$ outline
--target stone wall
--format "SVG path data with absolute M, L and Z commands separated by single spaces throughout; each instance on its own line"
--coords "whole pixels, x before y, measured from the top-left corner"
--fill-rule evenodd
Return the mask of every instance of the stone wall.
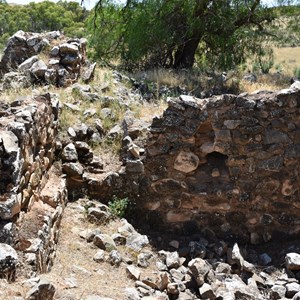
M 208 229 L 219 235 L 229 235 L 234 234 L 256 243 L 269 240 L 281 233 L 296 234 L 300 232 L 300 209 L 299 194 L 300 172 L 300 90 L 289 89 L 276 92 L 259 92 L 254 94 L 224 95 L 206 99 L 197 99 L 187 96 L 169 100 L 169 106 L 162 117 L 153 120 L 147 144 L 147 155 L 144 165 L 146 174 L 141 181 L 138 205 L 147 211 L 146 218 L 157 225 L 163 225 L 170 230 L 181 228 L 186 229 L 191 228 Z
M 57 237 L 57 230 L 62 215 L 62 211 L 66 198 L 65 184 L 59 173 L 52 165 L 54 156 L 58 122 L 58 113 L 59 103 L 55 98 L 51 99 L 50 94 L 40 96 L 20 98 L 10 104 L 0 103 L 0 110 L 0 238 L 0 242 L 9 244 L 19 251 L 30 264 L 34 266 L 35 271 L 45 271 L 52 262 L 52 257 Z
M 86 45 L 87 41 L 85 38 L 77 39 L 68 39 L 56 31 L 44 33 L 38 33 L 24 32 L 20 30 L 10 37 L 8 41 L 2 57 L 0 61 L 0 90 L 28 88 L 34 84 L 47 85 L 51 84 L 60 87 L 67 86 L 81 78 L 84 82 L 88 82 L 92 79 L 96 65 L 96 63 L 92 64 L 86 59 Z

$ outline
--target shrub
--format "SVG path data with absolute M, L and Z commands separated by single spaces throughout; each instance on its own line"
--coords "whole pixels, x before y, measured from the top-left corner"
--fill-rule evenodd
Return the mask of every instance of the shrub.
M 125 197 L 126 198 L 119 198 L 114 195 L 111 200 L 111 201 L 108 202 L 108 204 L 111 214 L 117 217 L 122 218 L 128 213 L 130 202 L 129 198 Z
M 274 63 L 274 56 L 273 49 L 269 46 L 264 47 L 266 48 L 260 48 L 260 49 L 257 53 L 255 58 L 255 62 L 263 74 L 268 74 L 271 68 L 273 67 Z
M 261 70 L 263 74 L 268 74 L 270 70 L 273 67 L 274 61 L 272 60 L 268 61 L 261 62 Z
M 259 72 L 260 71 L 260 67 L 257 61 L 254 61 L 252 65 L 252 72 L 255 73 Z
M 294 73 L 295 77 L 300 78 L 300 67 L 296 67 L 294 70 Z
M 275 68 L 278 73 L 282 73 L 283 71 L 283 66 L 281 64 L 277 64 L 276 63 Z

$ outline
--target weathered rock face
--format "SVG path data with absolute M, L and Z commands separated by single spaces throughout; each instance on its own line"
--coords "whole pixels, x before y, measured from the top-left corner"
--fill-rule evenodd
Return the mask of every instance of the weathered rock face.
M 54 257 L 59 226 L 66 197 L 65 179 L 60 178 L 57 170 L 52 165 L 54 157 L 58 122 L 58 101 L 46 94 L 35 98 L 27 97 L 20 98 L 10 104 L 0 104 L 0 176 L 1 180 L 0 187 L 0 243 L 9 244 L 19 251 L 27 253 L 24 257 L 27 263 L 33 266 L 33 271 L 47 271 L 51 265 Z M 0 271 L 0 276 L 4 272 Z
M 300 232 L 300 208 L 299 204 L 300 130 L 299 116 L 300 100 L 300 90 L 289 89 L 276 92 L 262 92 L 254 94 L 224 95 L 207 99 L 197 99 L 187 96 L 182 96 L 178 99 L 170 99 L 168 108 L 162 117 L 153 121 L 147 147 L 147 156 L 144 164 L 145 176 L 140 193 L 140 205 L 148 211 L 149 220 L 154 219 L 172 229 L 188 224 L 212 229 L 216 234 L 225 235 L 233 232 L 255 243 L 268 240 L 278 232 L 296 234 Z

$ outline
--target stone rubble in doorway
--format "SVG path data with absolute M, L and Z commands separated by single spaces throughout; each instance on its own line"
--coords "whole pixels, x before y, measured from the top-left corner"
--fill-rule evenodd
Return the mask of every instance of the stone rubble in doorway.
M 300 288 L 299 280 L 300 276 L 300 253 L 287 253 L 282 259 L 281 264 L 285 264 L 285 268 L 275 268 L 270 260 L 265 266 L 260 265 L 261 255 L 267 255 L 271 258 L 267 253 L 263 253 L 242 247 L 237 243 L 232 244 L 223 240 L 219 240 L 212 236 L 204 237 L 201 233 L 189 238 L 181 236 L 176 240 L 164 244 L 165 250 L 160 250 L 149 246 L 155 242 L 153 237 L 147 242 L 148 238 L 138 232 L 126 219 L 121 219 L 121 226 L 115 228 L 110 235 L 100 233 L 100 229 L 95 229 L 84 234 L 80 233 L 77 238 L 84 238 L 93 250 L 95 245 L 103 250 L 96 250 L 94 260 L 99 263 L 101 269 L 101 264 L 111 264 L 113 268 L 127 268 L 127 280 L 134 281 L 134 287 L 124 289 L 124 299 L 129 300 L 135 299 L 139 300 L 146 299 L 221 299 L 297 299 Z M 142 246 L 138 249 L 129 244 L 132 236 L 136 236 L 135 240 L 139 240 Z M 107 206 L 95 202 L 95 206 L 102 209 L 107 214 Z M 135 249 L 133 258 L 126 256 L 127 249 Z M 105 220 L 106 224 L 110 224 L 116 218 L 111 215 Z M 83 208 L 86 203 L 92 204 L 90 200 L 79 200 Z M 99 226 L 104 223 L 100 214 Z M 156 239 L 160 241 L 165 239 L 157 236 Z M 198 253 L 194 248 L 201 249 Z

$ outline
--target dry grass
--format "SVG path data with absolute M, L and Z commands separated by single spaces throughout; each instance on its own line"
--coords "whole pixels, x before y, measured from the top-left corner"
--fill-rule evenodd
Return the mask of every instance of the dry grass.
M 104 67 L 98 68 L 100 67 L 96 68 L 94 75 L 94 82 L 93 86 L 96 82 L 96 84 L 107 82 L 111 82 L 112 78 L 112 73 L 110 69 Z
M 15 90 L 15 89 L 6 90 L 6 91 L 2 93 L 0 91 L 0 100 L 1 102 L 10 103 L 14 101 L 18 98 L 24 96 L 32 95 L 32 88 L 29 88 L 25 89 L 19 89 Z
M 241 93 L 242 92 L 246 92 L 251 93 L 258 90 L 266 90 L 271 91 L 283 89 L 288 87 L 289 85 L 289 77 L 280 75 L 281 74 L 262 74 L 264 75 L 259 75 L 257 79 L 257 82 L 253 83 L 243 80 L 242 79 L 239 85 Z
M 73 111 L 69 109 L 66 108 L 62 108 L 60 116 L 60 126 L 62 131 L 66 131 L 70 126 L 76 124 L 79 118 L 77 114 Z
M 241 92 L 247 92 L 251 93 L 258 90 L 277 90 L 289 87 L 290 83 L 290 78 L 296 75 L 294 74 L 296 67 L 300 68 L 300 47 L 283 47 L 281 48 L 274 48 L 274 65 L 271 70 L 269 74 L 261 74 L 257 75 L 257 82 L 253 83 L 243 80 L 240 81 L 239 87 Z M 251 69 L 250 65 L 254 62 L 248 61 L 248 68 Z
M 166 102 L 167 101 L 160 100 L 155 103 L 146 103 L 142 105 L 142 104 L 132 106 L 131 109 L 133 112 L 135 117 L 137 118 L 145 121 L 148 122 L 152 121 L 153 117 L 157 115 L 161 115 L 163 112 L 168 106 Z
M 196 70 L 187 71 L 187 70 L 178 71 L 162 70 L 152 70 L 145 72 L 136 75 L 138 79 L 142 79 L 151 82 L 156 82 L 158 88 L 159 86 L 165 85 L 172 87 L 178 86 L 183 87 L 191 94 L 198 93 L 201 91 L 208 91 L 216 89 L 219 90 L 228 90 L 232 93 L 237 93 L 246 91 L 251 92 L 258 90 L 276 90 L 288 87 L 290 74 L 287 76 L 281 75 L 274 69 L 272 74 L 261 74 L 257 75 L 258 79 L 256 83 L 252 83 L 242 80 L 244 73 L 232 71 L 228 73 L 228 78 L 226 82 L 220 81 L 221 75 L 216 75 L 209 76 Z M 150 117 L 154 112 L 161 113 L 166 108 L 166 104 L 162 102 L 153 107 L 145 105 L 141 108 L 136 109 L 137 113 L 137 116 L 141 117 L 149 115 Z M 290 70 L 296 66 L 290 65 Z M 248 62 L 250 68 L 251 61 Z
M 159 90 L 159 88 L 163 86 L 174 87 L 184 87 L 191 92 L 200 86 L 206 87 L 207 83 L 206 76 L 197 69 L 188 70 L 182 69 L 184 70 L 160 69 L 153 69 L 131 75 L 136 79 L 151 83 L 156 85 L 156 89 Z M 156 98 L 159 99 L 159 97 Z
M 70 126 L 75 126 L 73 125 L 79 122 L 82 122 L 89 125 L 93 125 L 94 119 L 98 118 L 102 119 L 104 128 L 108 130 L 111 128 L 121 120 L 123 119 L 125 111 L 125 107 L 123 107 L 116 101 L 112 101 L 108 104 L 102 101 L 103 100 L 91 101 L 85 99 L 78 93 L 74 93 L 71 88 L 63 89 L 57 89 L 53 90 L 58 93 L 61 103 L 69 103 L 74 104 L 78 106 L 80 110 L 79 111 L 75 111 L 63 105 L 61 116 L 61 128 L 66 129 Z M 98 93 L 102 97 L 109 96 L 113 96 L 114 85 L 113 80 L 112 73 L 109 69 L 105 68 L 96 68 L 94 79 L 92 83 L 91 82 L 92 92 Z M 108 107 L 112 109 L 113 119 L 109 118 L 103 118 L 100 112 L 103 107 Z M 89 109 L 95 109 L 97 113 L 93 116 L 84 116 L 84 112 Z M 104 86 L 108 87 L 103 91 L 100 89 Z
M 144 80 L 155 83 L 158 85 L 177 86 L 181 85 L 183 82 L 184 78 L 183 78 L 181 73 L 177 73 L 173 70 L 167 69 L 152 69 L 154 70 L 150 70 L 134 74 L 134 77 L 140 80 Z
M 275 66 L 277 65 L 282 68 L 282 73 L 286 74 L 287 75 L 292 76 L 294 75 L 294 71 L 296 67 L 300 68 L 300 47 L 284 47 L 282 48 L 274 48 L 274 58 Z

